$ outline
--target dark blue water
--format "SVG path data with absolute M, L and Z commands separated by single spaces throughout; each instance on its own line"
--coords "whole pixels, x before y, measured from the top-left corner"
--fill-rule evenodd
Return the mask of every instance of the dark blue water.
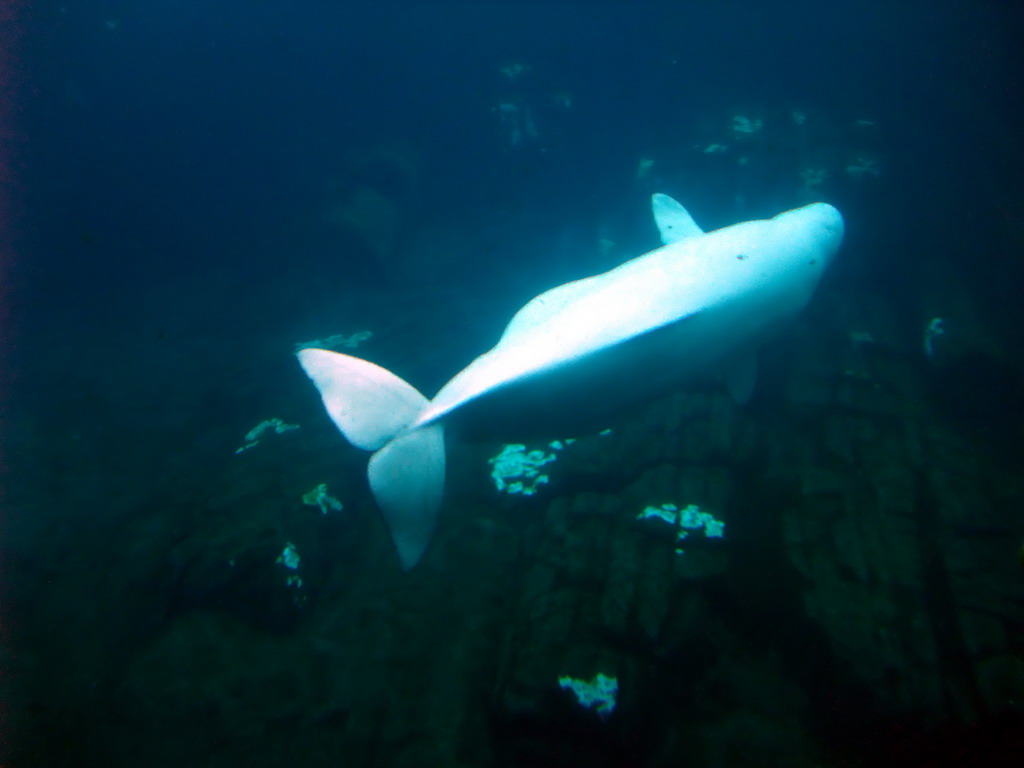
M 1021 11 L 1014 2 L 557 3 L 122 2 L 14 5 L 3 20 L 1 321 L 3 578 L 0 760 L 5 765 L 526 765 L 782 765 L 996 764 L 995 749 L 1020 747 L 1023 677 L 1020 568 L 1021 314 Z M 434 545 L 419 568 L 402 575 L 365 482 L 365 457 L 336 434 L 292 355 L 295 344 L 369 329 L 374 336 L 354 352 L 398 373 L 429 396 L 498 338 L 513 312 L 544 289 L 609 269 L 660 244 L 648 208 L 653 191 L 676 196 L 706 231 L 824 199 L 844 212 L 847 240 L 807 311 L 762 355 L 762 381 L 752 405 L 738 409 L 707 381 L 614 419 L 618 442 L 591 437 L 534 500 L 496 494 L 485 463 L 502 445 L 449 441 L 448 495 Z M 722 505 L 732 536 L 689 572 L 637 533 L 633 506 L 669 500 Z M 560 673 L 589 678 L 601 670 L 618 674 L 621 700 L 610 719 L 581 708 L 554 684 Z M 248 430 L 270 416 L 303 426 L 236 456 Z M 303 591 L 286 584 L 277 557 L 290 540 L 304 553 Z M 325 481 L 346 510 L 323 516 L 299 497 Z M 925 327 L 937 317 L 947 329 L 927 355 Z

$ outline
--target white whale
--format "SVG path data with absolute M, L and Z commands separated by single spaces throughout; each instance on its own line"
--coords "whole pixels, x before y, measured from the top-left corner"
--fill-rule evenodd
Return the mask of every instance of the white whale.
M 749 397 L 756 375 L 755 346 L 804 307 L 843 239 L 844 221 L 835 207 L 819 202 L 763 220 L 748 221 L 704 234 L 683 206 L 665 194 L 652 196 L 654 217 L 665 245 L 605 273 L 564 284 L 538 295 L 514 315 L 495 347 L 475 359 L 429 399 L 399 377 L 368 361 L 331 351 L 305 348 L 297 353 L 303 369 L 313 381 L 334 424 L 353 445 L 374 452 L 368 464 L 369 482 L 405 569 L 417 564 L 430 540 L 443 493 L 445 467 L 444 426 L 458 423 L 494 438 L 509 438 L 519 431 L 549 424 L 601 429 L 612 409 L 685 382 L 688 377 L 722 366 L 729 392 L 740 402 Z

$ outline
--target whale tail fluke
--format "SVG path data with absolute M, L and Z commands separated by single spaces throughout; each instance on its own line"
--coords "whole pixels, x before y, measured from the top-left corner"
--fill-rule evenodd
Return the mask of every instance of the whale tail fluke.
M 319 349 L 303 349 L 298 352 L 299 363 L 318 389 L 327 412 L 342 434 L 355 446 L 375 452 L 369 463 L 368 473 L 371 489 L 382 512 L 404 568 L 409 569 L 417 563 L 430 540 L 443 494 L 445 459 L 443 425 L 435 424 L 406 431 L 430 402 L 421 393 L 398 376 L 370 362 L 340 353 Z
M 403 567 L 406 571 L 416 565 L 430 541 L 443 493 L 445 466 L 444 427 L 437 423 L 401 434 L 375 453 L 369 462 L 368 471 L 370 486 L 386 521 Z

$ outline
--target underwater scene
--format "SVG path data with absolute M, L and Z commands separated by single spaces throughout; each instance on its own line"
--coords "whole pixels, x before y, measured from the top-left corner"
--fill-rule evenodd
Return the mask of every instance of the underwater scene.
M 1021 91 L 1024 9 L 1013 2 L 467 2 L 39 0 L 0 8 L 0 768 L 346 766 L 352 768 L 839 768 L 1019 765 L 1024 758 L 1024 211 Z

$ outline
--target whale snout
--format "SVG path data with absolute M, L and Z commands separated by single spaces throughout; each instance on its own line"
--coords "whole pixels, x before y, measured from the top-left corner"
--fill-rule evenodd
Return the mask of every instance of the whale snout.
M 843 222 L 843 215 L 836 208 L 825 203 L 816 203 L 804 209 L 815 238 L 823 248 L 831 247 L 831 253 L 835 253 L 843 241 L 843 235 L 846 231 L 846 226 Z
M 843 218 L 839 211 L 830 204 L 818 202 L 790 212 L 796 215 L 798 230 L 802 239 L 808 244 L 823 258 L 830 261 L 838 250 L 844 237 L 845 227 Z

